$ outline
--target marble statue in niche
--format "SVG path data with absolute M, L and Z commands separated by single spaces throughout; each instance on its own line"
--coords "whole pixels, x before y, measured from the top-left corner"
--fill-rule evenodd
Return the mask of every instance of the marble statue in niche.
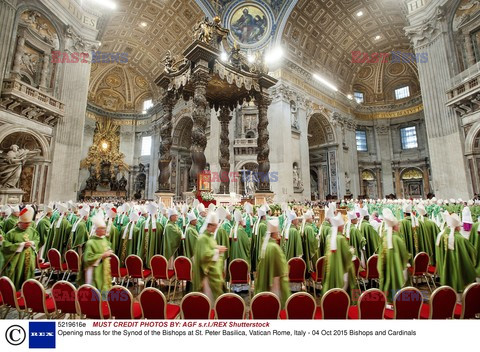
M 10 147 L 10 151 L 6 154 L 0 153 L 0 188 L 17 188 L 22 172 L 23 166 L 27 160 L 40 154 L 39 148 L 34 150 L 22 149 L 15 144 Z
M 346 193 L 349 194 L 351 193 L 350 189 L 351 183 L 351 178 L 350 178 L 348 173 L 346 171 L 345 174 L 345 181 Z
M 295 162 L 293 168 L 293 186 L 295 191 L 303 191 L 303 183 L 301 179 L 300 174 L 298 167 Z
M 299 129 L 298 114 L 298 110 L 296 102 L 292 100 L 291 102 L 290 100 L 290 104 L 291 122 L 291 126 L 295 128 L 295 129 Z

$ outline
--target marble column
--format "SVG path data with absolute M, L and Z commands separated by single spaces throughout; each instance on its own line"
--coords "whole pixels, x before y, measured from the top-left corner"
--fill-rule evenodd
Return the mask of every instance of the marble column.
M 170 168 L 171 166 L 172 127 L 173 109 L 177 100 L 171 91 L 166 91 L 162 99 L 163 113 L 160 131 L 161 142 L 160 142 L 158 167 L 159 169 L 158 188 L 158 192 L 170 192 L 171 190 L 170 176 L 171 172 Z
M 382 199 L 383 197 L 382 181 L 381 172 L 381 168 L 376 168 L 376 172 L 377 190 L 377 194 L 379 199 Z
M 257 155 L 259 182 L 258 192 L 270 192 L 270 178 L 269 180 L 270 163 L 269 156 L 270 152 L 269 143 L 268 120 L 267 113 L 271 100 L 267 92 L 263 92 L 256 95 L 255 100 L 258 110 L 258 122 Z
M 18 37 L 18 38 L 16 47 L 14 60 L 13 65 L 11 72 L 13 78 L 20 78 L 20 71 L 21 61 L 24 51 L 25 42 L 25 38 L 22 36 Z
M 425 164 L 423 167 L 422 165 L 423 181 L 424 193 L 424 197 L 425 199 L 427 195 L 430 191 L 429 180 L 429 175 L 428 168 Z
M 396 196 L 398 199 L 403 198 L 403 192 L 401 180 L 400 170 L 398 167 L 394 169 L 395 175 L 395 186 Z
M 192 165 L 190 171 L 190 176 L 194 181 L 196 186 L 198 175 L 205 169 L 206 163 L 206 158 L 204 153 L 207 143 L 206 133 L 207 121 L 207 115 L 206 111 L 208 103 L 206 97 L 206 88 L 208 83 L 209 77 L 208 73 L 204 69 L 196 72 L 192 78 L 192 82 L 194 87 L 194 96 L 193 100 L 194 104 L 192 116 L 193 117 L 192 142 L 190 150 L 191 151 Z
M 14 30 L 15 16 L 16 10 L 17 0 L 0 0 L 0 92 L 1 94 L 3 83 L 2 85 L 3 80 L 6 76 L 8 71 L 7 67 L 9 60 L 10 52 L 12 44 Z
M 50 173 L 48 196 L 48 200 L 53 201 L 61 201 L 76 200 L 79 189 L 79 168 L 84 134 L 85 118 L 91 63 L 67 63 L 62 66 L 62 77 L 58 91 L 60 92 L 60 98 L 65 104 L 65 117 L 59 120 L 54 133 L 54 140 L 52 166 Z M 66 47 L 66 51 L 71 52 L 79 51 L 79 46 L 88 51 L 95 48 L 95 43 L 87 43 L 84 39 L 77 36 L 70 30 L 69 37 L 69 41 L 70 45 Z
M 465 33 L 464 36 L 464 45 L 466 52 L 467 63 L 467 67 L 469 67 L 475 64 L 476 63 L 472 39 L 470 35 L 470 33 Z
M 437 2 L 432 2 L 428 5 L 432 10 L 427 12 L 421 11 L 408 17 L 411 26 L 406 28 L 406 33 L 410 38 L 417 54 L 424 53 L 428 54 L 428 62 L 419 64 L 418 69 L 424 112 L 431 166 L 433 191 L 438 198 L 459 198 L 468 199 L 473 195 L 469 178 L 467 174 L 467 167 L 464 152 L 463 137 L 461 133 L 459 121 L 454 110 L 446 106 L 448 99 L 446 92 L 451 89 L 450 81 L 454 73 L 451 69 L 451 57 L 455 51 L 449 38 L 448 15 L 443 7 L 438 7 Z
M 43 60 L 41 74 L 40 82 L 39 86 L 40 90 L 41 90 L 45 92 L 47 89 L 48 68 L 49 65 L 50 55 L 46 53 L 43 56 Z
M 232 118 L 230 110 L 228 106 L 225 105 L 220 108 L 220 113 L 218 116 L 221 125 L 220 140 L 220 146 L 219 144 L 220 155 L 219 162 L 221 170 L 220 173 L 220 179 L 221 183 L 220 188 L 220 193 L 228 193 L 230 181 L 229 177 L 230 165 L 230 154 L 229 131 L 229 124 Z
M 360 185 L 359 189 L 360 191 L 359 195 L 365 195 L 364 185 L 362 177 L 363 169 L 364 168 L 359 167 L 359 183 Z
M 392 148 L 391 128 L 384 122 L 378 122 L 375 126 L 375 132 L 377 144 L 377 162 L 381 163 L 382 179 L 383 188 L 383 192 L 385 195 L 394 193 L 394 181 L 392 177 L 392 166 L 391 161 L 393 157 Z

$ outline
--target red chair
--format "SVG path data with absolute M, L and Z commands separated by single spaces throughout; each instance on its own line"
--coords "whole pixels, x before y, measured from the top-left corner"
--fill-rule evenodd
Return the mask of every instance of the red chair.
M 427 270 L 428 274 L 428 275 L 432 281 L 434 288 L 436 288 L 436 282 L 435 282 L 437 275 L 437 270 L 436 266 L 430 265 L 429 265 Z
M 348 319 L 348 312 L 350 305 L 350 298 L 348 294 L 343 290 L 338 288 L 328 290 L 322 297 L 321 302 L 321 316 L 316 319 Z
M 47 256 L 51 267 L 50 274 L 46 284 L 47 287 L 50 281 L 53 274 L 55 273 L 58 275 L 63 273 L 62 281 L 64 279 L 66 272 L 67 268 L 67 264 L 62 262 L 61 256 L 60 252 L 56 249 L 52 248 L 47 252 Z
M 348 314 L 349 319 L 383 319 L 386 306 L 387 299 L 384 293 L 380 290 L 376 288 L 372 288 L 362 293 L 359 298 L 356 306 L 350 306 Z
M 181 309 L 181 318 L 184 319 L 200 320 L 209 319 L 213 318 L 212 313 L 214 312 L 211 308 L 210 300 L 205 294 L 197 292 L 192 292 L 184 296 L 182 300 L 180 305 Z
M 170 287 L 173 281 L 174 281 L 175 271 L 168 269 L 168 262 L 164 256 L 160 255 L 154 255 L 150 261 L 150 266 L 152 273 L 151 278 L 152 282 L 158 280 L 164 280 L 168 281 L 168 286 L 167 301 L 170 296 Z
M 408 268 L 409 273 L 412 277 L 412 282 L 415 283 L 415 279 L 416 279 L 424 277 L 430 290 L 431 293 L 432 291 L 429 281 L 429 277 L 427 276 L 428 272 L 428 268 L 430 259 L 428 254 L 424 252 L 419 252 L 415 257 L 413 267 Z
M 462 297 L 462 304 L 457 304 L 455 310 L 454 318 L 461 319 L 478 319 L 480 315 L 480 283 L 473 283 L 468 285 L 464 291 Z
M 377 267 L 378 259 L 378 255 L 375 254 L 370 257 L 367 262 L 367 269 L 363 271 L 360 272 L 359 275 L 361 277 L 364 288 L 366 291 L 366 281 L 375 281 L 378 285 L 379 275 Z
M 175 259 L 174 263 L 175 279 L 173 298 L 175 297 L 177 284 L 179 283 L 183 283 L 183 281 L 192 281 L 193 274 L 192 270 L 193 266 L 191 261 L 188 257 L 180 256 Z
M 423 301 L 423 297 L 421 293 L 417 288 L 413 287 L 406 287 L 397 292 L 394 298 L 394 309 L 386 309 L 384 316 L 387 319 L 420 319 L 420 314 L 421 308 Z
M 285 310 L 280 311 L 280 319 L 314 319 L 315 315 L 321 314 L 320 309 L 316 307 L 316 303 L 314 298 L 310 294 L 303 292 L 297 292 L 289 297 L 286 303 Z
M 133 297 L 131 293 L 128 289 L 122 286 L 114 285 L 109 291 L 107 295 L 107 300 L 110 312 L 111 318 L 116 319 L 140 319 L 142 316 L 142 310 L 140 305 L 138 302 L 134 302 Z
M 77 313 L 76 300 L 76 288 L 70 282 L 64 281 L 60 281 L 55 283 L 52 287 L 52 296 L 54 301 L 56 314 L 56 319 L 63 315 L 69 314 L 75 318 Z
M 230 262 L 229 267 L 228 267 L 230 279 L 229 284 L 229 288 L 231 292 L 232 285 L 240 284 L 249 285 L 249 289 L 248 291 L 250 300 L 251 298 L 251 288 L 250 273 L 250 269 L 249 264 L 244 260 L 239 258 Z
M 279 316 L 281 307 L 281 303 L 278 297 L 274 294 L 270 292 L 262 292 L 255 295 L 251 301 L 250 306 L 250 318 L 258 320 L 270 320 L 279 319 Z
M 6 312 L 2 318 L 5 319 L 12 308 L 16 309 L 19 315 L 19 319 L 23 319 L 23 314 L 25 311 L 25 303 L 21 293 L 22 291 L 16 292 L 15 287 L 12 281 L 6 276 L 2 276 L 0 279 L 0 297 L 2 298 L 3 304 L 6 308 Z
M 214 306 L 215 316 L 216 319 L 227 320 L 240 320 L 245 319 L 246 307 L 243 299 L 239 295 L 232 293 L 225 293 L 218 297 L 215 302 Z
M 22 288 L 22 295 L 25 301 L 25 307 L 26 311 L 29 315 L 29 318 L 33 318 L 34 314 L 42 313 L 46 315 L 47 319 L 50 319 L 52 314 L 55 312 L 55 304 L 53 298 L 52 298 L 46 294 L 44 286 L 41 283 L 34 279 L 29 279 L 23 283 Z
M 49 274 L 48 273 L 50 272 L 51 268 L 51 266 L 49 262 L 40 262 L 40 256 L 37 256 L 36 261 L 36 270 L 37 268 L 40 272 L 40 278 L 37 280 L 42 283 L 44 276 Z
M 141 278 L 145 283 L 145 278 L 151 275 L 151 270 L 143 268 L 143 261 L 139 256 L 135 255 L 129 255 L 125 261 L 127 272 L 128 279 L 127 282 L 127 288 L 131 280 L 137 284 L 137 295 L 139 291 L 139 282 Z
M 76 295 L 76 299 L 78 303 L 78 312 L 81 318 L 84 316 L 89 319 L 109 319 L 110 315 L 109 307 L 107 302 L 103 301 L 99 290 L 92 286 L 87 284 L 84 284 L 77 289 Z
M 68 250 L 65 254 L 65 262 L 66 260 L 67 269 L 66 274 L 68 274 L 66 278 L 67 282 L 69 278 L 72 273 L 78 274 L 80 269 L 80 260 L 79 256 L 76 251 L 72 250 Z
M 310 281 L 313 285 L 314 293 L 314 297 L 316 297 L 316 285 L 318 284 L 322 284 L 324 277 L 324 268 L 325 256 L 321 257 L 317 260 L 315 268 L 316 268 L 315 272 L 310 273 L 311 277 L 310 276 Z
M 306 265 L 305 261 L 301 258 L 292 258 L 288 261 L 289 273 L 289 282 L 292 283 L 297 283 L 304 284 L 305 282 Z
M 457 296 L 455 290 L 448 286 L 441 286 L 435 290 L 432 294 L 430 298 L 430 304 L 422 304 L 420 315 L 420 319 L 453 319 L 456 304 Z
M 361 290 L 360 286 L 360 282 L 362 281 L 359 275 L 360 271 L 361 265 L 360 259 L 358 257 L 354 257 L 356 258 L 352 260 L 354 266 L 355 278 L 359 290 Z
M 167 301 L 163 293 L 156 288 L 150 287 L 143 290 L 138 297 L 142 312 L 142 319 L 176 319 L 180 313 L 180 306 L 172 304 L 167 304 Z
M 123 286 L 124 281 L 128 274 L 126 268 L 121 268 L 119 258 L 114 254 L 113 253 L 110 257 L 111 274 L 116 284 L 119 284 Z M 121 279 L 121 280 L 120 284 L 118 281 Z

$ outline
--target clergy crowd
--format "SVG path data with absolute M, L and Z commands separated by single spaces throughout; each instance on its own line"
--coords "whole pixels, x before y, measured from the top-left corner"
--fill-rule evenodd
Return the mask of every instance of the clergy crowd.
M 359 273 L 367 269 L 369 258 L 378 255 L 379 287 L 391 301 L 400 288 L 411 285 L 412 268 L 417 253 L 428 254 L 432 277 L 460 293 L 480 276 L 480 202 L 457 199 L 442 200 L 432 199 L 425 200 L 354 200 L 329 203 L 322 209 L 291 203 L 272 206 L 267 204 L 255 206 L 247 202 L 241 205 L 204 205 L 196 200 L 190 204 L 182 203 L 167 207 L 162 203 L 149 202 L 141 203 L 54 203 L 42 206 L 4 206 L 0 208 L 0 276 L 7 276 L 19 291 L 24 281 L 37 276 L 39 263 L 48 262 L 48 251 L 55 248 L 63 257 L 67 250 L 75 250 L 81 259 L 81 269 L 75 279 L 77 285 L 91 284 L 102 292 L 108 291 L 112 285 L 110 258 L 117 255 L 121 267 L 125 267 L 125 260 L 130 255 L 136 255 L 142 259 L 145 268 L 150 268 L 150 259 L 156 255 L 164 255 L 171 270 L 176 257 L 185 256 L 193 262 L 193 281 L 190 290 L 204 293 L 213 301 L 226 291 L 229 263 L 236 259 L 244 259 L 249 265 L 255 293 L 268 291 L 277 294 L 283 307 L 292 291 L 301 290 L 297 285 L 289 283 L 287 262 L 292 258 L 302 258 L 306 265 L 306 279 L 320 276 L 322 294 L 333 288 L 345 289 L 354 298 L 354 292 L 359 290 Z M 321 257 L 324 261 L 321 273 L 317 273 L 317 262 Z M 248 285 L 235 285 L 234 291 L 248 290 Z

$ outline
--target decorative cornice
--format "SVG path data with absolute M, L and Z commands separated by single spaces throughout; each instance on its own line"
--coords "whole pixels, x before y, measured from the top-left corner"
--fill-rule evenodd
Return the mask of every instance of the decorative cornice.
M 389 119 L 408 116 L 423 111 L 423 104 L 419 104 L 419 105 L 405 109 L 389 112 L 378 112 L 367 114 L 369 113 L 355 113 L 355 117 L 362 120 L 383 119 Z

